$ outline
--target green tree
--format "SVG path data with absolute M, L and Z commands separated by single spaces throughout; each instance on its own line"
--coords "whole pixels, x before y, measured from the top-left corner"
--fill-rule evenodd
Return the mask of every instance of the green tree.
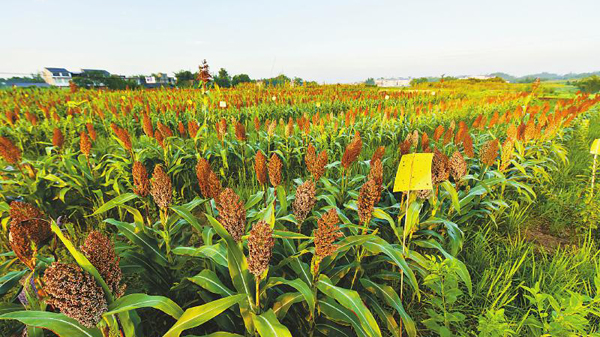
M 588 77 L 576 82 L 576 86 L 582 91 L 587 93 L 591 93 L 600 92 L 600 76 L 596 75 L 595 75 Z
M 233 85 L 231 86 L 235 86 L 241 83 L 248 83 L 252 82 L 251 78 L 246 74 L 239 74 L 234 76 L 233 76 L 231 84 Z
M 188 70 L 179 70 L 181 71 L 175 73 L 176 81 L 176 86 L 179 87 L 190 87 L 194 85 L 195 80 L 196 76 L 197 75 Z
M 375 82 L 374 78 L 368 78 L 364 83 L 368 86 L 374 86 L 376 85 Z
M 420 78 L 416 78 L 411 80 L 410 83 L 411 86 L 415 86 L 424 83 L 428 83 L 429 81 L 426 77 L 422 77 Z
M 232 82 L 231 81 L 231 77 L 228 73 L 224 68 L 221 68 L 218 73 L 217 76 L 214 77 L 214 81 L 218 86 L 223 87 L 231 87 Z

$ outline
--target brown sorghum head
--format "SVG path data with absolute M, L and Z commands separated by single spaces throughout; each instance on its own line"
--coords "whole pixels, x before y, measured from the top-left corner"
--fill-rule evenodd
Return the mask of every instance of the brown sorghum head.
M 328 161 L 328 156 L 326 150 L 324 150 L 320 152 L 320 153 L 313 168 L 313 174 L 316 182 L 317 181 L 321 178 L 320 177 L 325 173 L 325 166 L 327 165 Z
M 516 125 L 512 123 L 508 126 L 507 131 L 507 137 L 513 141 L 517 140 L 518 135 L 518 131 Z
M 248 248 L 249 252 L 248 265 L 248 270 L 257 277 L 261 275 L 267 270 L 272 254 L 272 250 L 274 246 L 273 230 L 268 223 L 264 221 L 260 221 L 252 227 L 248 240 Z
M 499 170 L 502 171 L 506 170 L 510 164 L 511 159 L 514 151 L 514 142 L 515 140 L 511 138 L 507 138 L 503 144 L 502 147 L 501 162 Z
M 409 139 L 407 139 L 401 143 L 400 146 L 400 152 L 401 156 L 404 155 L 408 154 L 411 152 L 411 148 L 412 144 Z
M 227 122 L 225 118 L 222 118 L 217 124 L 216 128 L 217 132 L 217 137 L 218 135 L 219 140 L 221 140 L 226 136 L 227 132 Z
M 63 146 L 64 142 L 64 136 L 62 132 L 59 128 L 55 128 L 53 132 L 53 136 L 52 141 L 54 147 L 60 148 Z
M 336 209 L 333 208 L 322 215 L 322 216 L 318 221 L 318 227 L 314 234 L 315 254 L 321 259 L 332 254 L 336 251 L 337 247 L 334 243 L 339 237 L 343 236 L 337 224 L 339 220 Z
M 10 205 L 10 223 L 9 244 L 19 259 L 30 268 L 33 269 L 33 263 L 34 251 L 32 246 L 38 247 L 51 236 L 50 224 L 40 210 L 29 204 L 24 202 L 13 201 Z
M 209 195 L 207 196 L 216 200 L 221 192 L 222 188 L 221 184 L 215 172 L 211 170 L 209 173 L 208 178 L 208 189 Z
M 181 137 L 184 138 L 185 138 L 187 134 L 186 133 L 186 128 L 182 122 L 180 120 L 178 123 L 178 131 Z
M 299 229 L 314 206 L 316 202 L 315 194 L 316 194 L 315 184 L 312 180 L 308 180 L 297 187 L 296 192 L 295 199 L 293 203 L 293 212 L 295 216 L 297 223 Z
M 97 135 L 92 123 L 86 123 L 86 128 L 88 132 L 89 136 L 92 140 L 92 141 L 96 141 L 97 137 Z
M 257 181 L 262 185 L 266 184 L 267 180 L 267 161 L 266 157 L 262 152 L 261 150 L 258 150 L 255 157 L 255 170 Z
M 171 203 L 172 199 L 172 186 L 170 178 L 164 170 L 161 165 L 156 165 L 152 177 L 150 193 L 152 195 L 155 202 L 159 207 L 159 208 L 164 209 L 168 208 Z
M 43 276 L 44 284 L 44 291 L 48 296 L 46 303 L 57 308 L 65 315 L 76 320 L 82 325 L 89 328 L 95 327 L 101 320 L 103 315 L 107 310 L 107 303 L 104 292 L 92 276 L 86 273 L 77 265 L 54 262 L 51 266 L 47 268 Z
M 357 160 L 359 156 L 362 149 L 362 140 L 359 133 L 357 131 L 354 137 L 351 142 L 347 145 L 345 150 L 341 161 L 343 168 L 347 170 L 353 162 Z
M 450 172 L 449 164 L 449 160 L 447 156 L 439 151 L 440 150 L 434 149 L 434 155 L 432 165 L 432 183 L 437 184 L 442 182 L 448 180 Z
M 121 283 L 122 273 L 119 264 L 120 258 L 115 254 L 114 246 L 109 238 L 96 231 L 92 231 L 88 235 L 84 243 L 80 248 L 82 252 L 90 262 L 97 270 L 110 289 L 115 298 L 120 298 L 123 294 L 125 289 L 125 285 Z
M 153 138 L 154 136 L 154 131 L 151 119 L 147 113 L 143 112 L 142 115 L 142 127 L 144 132 L 148 137 Z
M 219 213 L 218 218 L 219 222 L 221 223 L 236 242 L 240 242 L 245 232 L 246 218 L 246 210 L 243 202 L 235 192 L 230 188 L 224 188 L 219 195 L 217 199 L 217 209 Z
M 132 145 L 131 141 L 130 136 L 127 130 L 118 126 L 116 126 L 115 131 L 116 135 L 118 138 L 123 144 L 123 146 L 126 150 L 131 151 L 132 149 Z
M 162 134 L 163 138 L 173 137 L 173 133 L 171 129 L 166 125 L 159 121 L 157 123 L 157 127 L 161 134 Z
M 385 152 L 385 147 L 383 146 L 379 146 L 374 152 L 371 159 L 371 166 L 374 161 L 379 160 L 381 161 Z
M 380 197 L 380 189 L 374 179 L 369 179 L 360 189 L 357 203 L 358 205 L 358 212 L 359 218 L 363 226 L 368 226 L 370 222 L 374 208 Z
M 189 120 L 191 121 L 188 121 L 188 131 L 190 138 L 195 138 L 199 130 L 199 126 L 197 122 L 193 120 Z
M 467 157 L 471 158 L 475 157 L 473 142 L 471 135 L 468 132 L 464 134 L 463 140 L 464 152 Z
M 88 133 L 82 132 L 80 134 L 80 149 L 83 154 L 87 157 L 89 157 L 91 151 L 91 147 L 92 145 L 90 139 L 87 134 Z
M 21 151 L 7 138 L 0 136 L 0 156 L 2 156 L 7 163 L 12 164 L 18 164 L 21 160 Z
M 480 159 L 483 164 L 487 166 L 492 166 L 495 162 L 498 155 L 499 143 L 497 139 L 495 139 L 487 142 L 481 147 L 480 152 Z
M 165 147 L 164 141 L 164 137 L 162 133 L 157 129 L 156 131 L 155 129 L 154 137 L 157 141 L 159 145 L 163 148 Z
M 375 205 L 379 202 L 383 188 L 383 169 L 381 160 L 376 160 L 371 162 L 371 167 L 368 175 L 368 179 L 370 180 L 374 180 L 378 189 L 377 197 L 376 200 Z
M 237 122 L 235 129 L 236 138 L 240 141 L 245 141 L 247 140 L 246 129 L 243 123 Z
M 272 187 L 276 187 L 280 185 L 282 180 L 282 162 L 278 155 L 274 153 L 270 159 L 268 165 L 269 180 L 270 180 Z
M 467 164 L 464 158 L 461 153 L 457 149 L 453 154 L 450 159 L 450 172 L 455 182 L 459 182 L 467 173 Z
M 305 157 L 305 161 L 307 168 L 310 173 L 314 175 L 314 168 L 316 164 L 317 160 L 317 156 L 315 147 L 311 144 L 309 144 L 306 153 Z
M 146 168 L 143 163 L 139 162 L 140 161 L 135 161 L 133 165 L 132 173 L 133 177 L 134 187 L 134 193 L 141 197 L 145 197 L 149 194 L 150 190 L 150 184 Z
M 435 130 L 434 132 L 433 139 L 437 142 L 441 137 L 444 133 L 445 129 L 443 125 L 439 125 Z
M 211 169 L 209 162 L 204 158 L 199 158 L 198 162 L 196 166 L 196 174 L 201 193 L 205 198 L 210 198 L 209 181 L 209 176 Z
M 285 136 L 288 138 L 292 136 L 294 132 L 294 123 L 292 118 L 290 117 L 287 124 L 286 123 L 285 130 Z
M 430 142 L 428 134 L 425 132 L 423 132 L 421 139 L 421 148 L 423 152 L 426 152 L 427 149 L 429 149 L 429 144 Z

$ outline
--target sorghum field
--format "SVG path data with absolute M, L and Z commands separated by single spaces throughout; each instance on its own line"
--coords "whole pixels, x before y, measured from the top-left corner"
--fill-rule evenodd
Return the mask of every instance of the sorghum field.
M 600 336 L 599 188 L 591 188 L 593 159 L 589 147 L 600 134 L 600 97 L 548 87 L 546 83 L 518 84 L 457 81 L 401 90 L 348 85 L 271 87 L 249 84 L 230 89 L 209 88 L 108 91 L 81 89 L 62 90 L 14 89 L 0 91 L 1 218 L 0 297 L 1 336 L 212 336 Z M 401 157 L 411 153 L 433 153 L 431 176 L 434 189 L 395 193 L 393 187 Z

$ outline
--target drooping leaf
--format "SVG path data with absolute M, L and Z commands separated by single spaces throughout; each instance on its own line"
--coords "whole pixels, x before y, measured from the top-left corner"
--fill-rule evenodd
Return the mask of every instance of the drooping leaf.
M 96 328 L 87 328 L 83 327 L 75 320 L 63 314 L 44 311 L 39 311 L 28 310 L 24 311 L 16 311 L 0 315 L 0 320 L 17 320 L 26 325 L 50 330 L 59 336 L 80 337 L 102 337 L 102 333 Z
M 179 337 L 183 331 L 203 324 L 244 299 L 244 294 L 238 294 L 217 300 L 195 307 L 187 309 L 163 337 Z
M 138 293 L 140 294 L 130 294 L 116 300 L 108 307 L 108 311 L 103 315 L 107 316 L 140 308 L 155 308 L 178 320 L 183 313 L 183 311 L 177 304 L 167 297 L 161 296 L 154 296 Z

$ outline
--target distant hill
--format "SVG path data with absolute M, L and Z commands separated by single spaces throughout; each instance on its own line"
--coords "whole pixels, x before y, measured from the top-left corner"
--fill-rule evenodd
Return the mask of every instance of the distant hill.
M 507 73 L 499 72 L 489 74 L 489 76 L 496 76 L 510 82 L 528 82 L 534 80 L 539 77 L 541 81 L 560 80 L 572 80 L 579 79 L 587 77 L 594 75 L 600 75 L 600 70 L 595 72 L 585 73 L 570 73 L 562 75 L 558 74 L 545 72 L 534 74 L 527 75 L 519 77 L 513 76 Z

